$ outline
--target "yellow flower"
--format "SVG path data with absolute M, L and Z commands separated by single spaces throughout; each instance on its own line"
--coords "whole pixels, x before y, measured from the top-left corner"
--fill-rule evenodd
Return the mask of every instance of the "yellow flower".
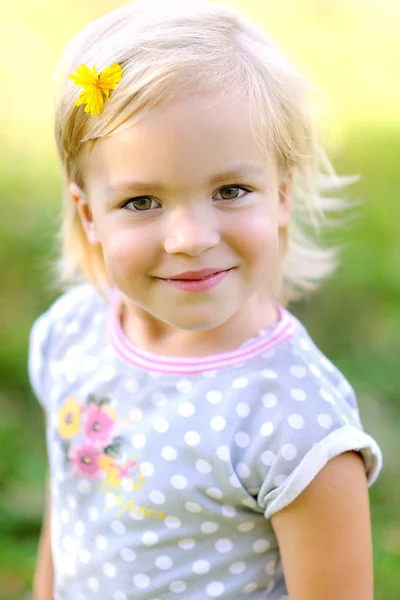
M 83 88 L 80 98 L 76 102 L 76 107 L 84 103 L 86 104 L 84 111 L 89 112 L 93 115 L 101 113 L 104 103 L 104 97 L 108 98 L 110 91 L 116 88 L 117 84 L 121 81 L 122 75 L 122 68 L 118 63 L 107 68 L 98 76 L 95 65 L 92 70 L 82 63 L 76 70 L 76 74 L 70 75 L 70 79 L 77 85 Z
M 58 430 L 62 438 L 67 439 L 71 439 L 80 432 L 80 406 L 74 396 L 71 396 L 66 399 L 64 404 L 58 413 Z

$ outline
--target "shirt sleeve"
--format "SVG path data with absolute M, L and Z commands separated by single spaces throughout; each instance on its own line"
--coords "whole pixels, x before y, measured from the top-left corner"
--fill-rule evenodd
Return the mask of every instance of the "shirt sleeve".
M 296 499 L 330 460 L 342 453 L 353 450 L 360 452 L 363 458 L 369 487 L 376 480 L 382 465 L 382 457 L 380 448 L 373 438 L 364 431 L 359 416 L 356 397 L 349 383 L 343 379 L 342 391 L 329 385 L 329 381 L 306 380 L 300 385 L 287 386 L 288 381 L 265 393 L 254 408 L 250 436 L 251 441 L 241 461 L 248 467 L 250 473 L 245 482 L 246 487 L 256 500 L 258 509 L 262 511 L 267 519 Z
M 47 358 L 50 341 L 51 331 L 49 313 L 45 312 L 34 323 L 31 329 L 29 337 L 28 364 L 28 372 L 31 385 L 36 396 L 43 409 L 48 410 L 48 392 L 46 383 L 47 381 Z

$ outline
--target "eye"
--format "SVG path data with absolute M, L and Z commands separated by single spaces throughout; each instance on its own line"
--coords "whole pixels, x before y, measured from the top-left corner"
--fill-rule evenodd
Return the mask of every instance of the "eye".
M 142 212 L 147 211 L 148 207 L 149 209 L 153 200 L 150 196 L 142 196 L 140 197 L 132 198 L 123 204 L 122 208 L 126 208 L 127 206 L 131 204 L 136 205 L 136 203 L 138 203 L 138 207 L 131 211 L 134 212 Z
M 221 193 L 224 191 L 228 191 L 228 196 L 230 196 L 232 192 L 237 194 L 237 190 L 241 190 L 246 193 L 241 196 L 230 197 L 226 198 L 221 198 L 224 200 L 233 200 L 233 201 L 242 199 L 243 197 L 249 193 L 249 190 L 241 186 L 235 185 L 231 186 L 226 186 L 220 189 L 219 193 Z

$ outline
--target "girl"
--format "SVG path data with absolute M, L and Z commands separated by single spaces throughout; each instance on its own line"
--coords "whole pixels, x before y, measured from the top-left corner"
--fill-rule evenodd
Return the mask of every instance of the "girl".
M 318 349 L 299 320 L 286 308 L 288 303 L 312 292 L 336 267 L 336 254 L 313 241 L 312 235 L 324 222 L 326 210 L 343 205 L 320 195 L 321 172 L 330 183 L 339 185 L 315 135 L 306 83 L 259 28 L 233 9 L 200 0 L 183 3 L 145 0 L 117 9 L 86 27 L 72 43 L 59 64 L 56 103 L 56 140 L 65 178 L 65 201 L 62 231 L 61 282 L 74 283 L 34 324 L 31 332 L 29 369 L 33 388 L 46 413 L 50 469 L 48 499 L 34 584 L 36 600 L 129 600 L 239 598 L 282 600 L 372 600 L 373 580 L 368 488 L 381 470 L 381 452 L 375 441 L 363 431 L 354 391 L 339 370 Z

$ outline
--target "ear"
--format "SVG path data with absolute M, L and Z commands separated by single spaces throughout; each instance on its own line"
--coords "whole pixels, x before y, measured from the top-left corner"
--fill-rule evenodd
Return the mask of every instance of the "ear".
M 288 172 L 281 180 L 279 190 L 278 222 L 280 228 L 286 227 L 288 223 L 290 216 L 292 205 L 292 192 L 293 188 L 292 181 L 292 173 Z
M 75 182 L 71 182 L 68 188 L 74 201 L 75 202 L 82 226 L 84 230 L 88 240 L 91 245 L 95 246 L 100 244 L 97 233 L 93 217 L 92 211 L 87 198 L 83 191 Z

